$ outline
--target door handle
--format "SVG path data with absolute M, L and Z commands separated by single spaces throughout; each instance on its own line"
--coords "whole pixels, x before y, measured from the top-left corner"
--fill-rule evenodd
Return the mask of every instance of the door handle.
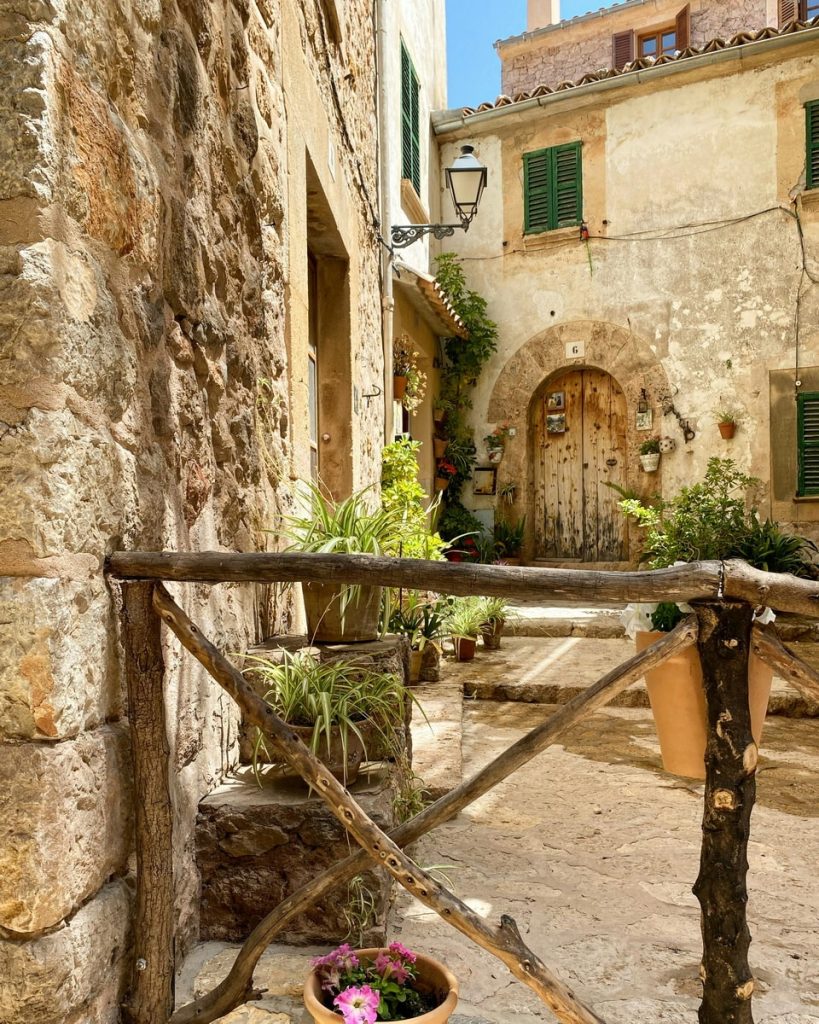
M 606 465 L 610 467 L 613 467 L 617 465 L 617 459 L 615 458 L 610 458 L 606 460 Z

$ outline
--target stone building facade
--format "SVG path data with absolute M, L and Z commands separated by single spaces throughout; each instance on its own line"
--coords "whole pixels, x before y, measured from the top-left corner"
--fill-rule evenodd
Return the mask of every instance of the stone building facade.
M 119 592 L 102 574 L 105 556 L 116 549 L 260 550 L 276 548 L 296 480 L 309 476 L 315 440 L 323 478 L 339 493 L 378 479 L 385 406 L 359 400 L 385 379 L 381 326 L 375 41 L 370 0 L 0 0 L 0 692 L 0 1019 L 6 1024 L 110 1024 L 117 1020 L 129 945 L 131 825 L 130 760 L 118 639 Z M 230 763 L 236 744 L 236 715 L 196 665 L 168 640 L 165 650 L 176 828 L 177 939 L 181 951 L 197 937 L 197 889 L 191 834 L 197 804 Z M 290 601 L 262 587 L 177 588 L 178 597 L 222 649 L 234 651 L 292 620 Z M 310 330 L 320 335 L 318 395 L 310 394 Z M 322 435 L 311 439 L 309 407 L 317 397 Z
M 514 431 L 498 473 L 498 490 L 515 485 L 514 517 L 526 516 L 526 559 L 624 564 L 634 561 L 638 543 L 620 514 L 612 484 L 636 493 L 672 495 L 703 473 L 711 456 L 729 457 L 762 481 L 761 511 L 814 537 L 819 523 L 818 498 L 799 488 L 797 453 L 799 396 L 819 390 L 819 193 L 805 169 L 817 161 L 806 135 L 806 116 L 819 102 L 819 25 L 803 25 L 782 34 L 773 29 L 738 39 L 734 44 L 615 74 L 605 70 L 562 90 L 540 89 L 471 110 L 439 112 L 435 120 L 444 165 L 466 141 L 489 168 L 489 184 L 470 234 L 455 239 L 470 285 L 484 295 L 500 328 L 500 344 L 476 390 L 473 415 L 476 438 L 507 420 Z M 657 473 L 645 473 L 638 459 L 639 444 L 653 435 L 668 441 Z M 607 40 L 626 13 L 655 5 L 625 4 L 595 18 L 600 37 Z M 737 414 L 736 438 L 722 441 L 715 421 L 725 409 Z M 519 43 L 538 61 L 540 37 L 537 32 Z M 495 499 L 474 496 L 472 506 L 490 516 Z M 570 196 L 570 209 L 551 204 L 556 195 Z
M 529 0 L 527 32 L 499 41 L 496 45 L 502 64 L 502 93 L 511 97 L 542 85 L 554 87 L 565 81 L 574 82 L 585 74 L 615 65 L 615 48 L 625 44 L 622 61 L 640 56 L 639 39 L 661 29 L 676 30 L 678 18 L 685 22 L 685 38 L 674 39 L 674 48 L 701 47 L 714 39 L 727 39 L 739 33 L 780 25 L 787 12 L 781 11 L 776 0 L 693 0 L 685 5 L 678 0 L 627 0 L 608 10 L 597 11 L 562 22 L 555 1 Z M 547 20 L 555 14 L 555 5 L 558 11 L 554 23 Z

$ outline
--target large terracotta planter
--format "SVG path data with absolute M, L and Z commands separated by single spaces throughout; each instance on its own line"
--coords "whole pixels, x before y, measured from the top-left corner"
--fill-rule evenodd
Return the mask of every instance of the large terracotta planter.
M 474 659 L 477 645 L 477 637 L 452 637 L 455 652 L 456 660 L 460 662 L 470 661 Z
M 646 683 L 657 730 L 665 770 L 673 774 L 700 779 L 705 779 L 705 754 L 707 738 L 707 710 L 698 650 L 692 645 L 645 674 Z M 760 745 L 772 682 L 773 669 L 752 653 L 749 660 L 749 698 L 753 738 Z M 664 635 L 659 632 L 638 632 L 636 638 L 637 652 L 642 651 Z
M 456 1007 L 458 1000 L 459 985 L 457 979 L 445 966 L 435 959 L 418 954 L 416 962 L 416 986 L 418 990 L 427 993 L 434 993 L 440 997 L 439 1005 L 427 1013 L 420 1016 L 406 1019 L 406 1024 L 446 1024 Z M 324 1005 L 319 980 L 315 972 L 311 972 L 306 981 L 303 995 L 305 1007 L 316 1024 L 343 1024 L 343 1017 Z M 355 951 L 359 958 L 374 961 L 380 952 L 389 952 L 385 949 L 370 948 Z
M 359 586 L 357 593 L 349 600 L 342 616 L 342 586 L 330 584 L 306 583 L 302 586 L 309 639 L 315 642 L 326 643 L 346 643 L 376 640 L 379 634 L 382 587 Z

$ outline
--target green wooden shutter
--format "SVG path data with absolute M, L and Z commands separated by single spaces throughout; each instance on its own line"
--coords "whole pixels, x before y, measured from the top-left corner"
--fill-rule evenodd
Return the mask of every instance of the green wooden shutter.
M 819 392 L 799 394 L 797 398 L 798 412 L 797 434 L 798 438 L 798 495 L 819 495 Z
M 807 135 L 806 158 L 807 173 L 806 180 L 807 189 L 819 188 L 819 99 L 806 104 L 806 131 Z
M 524 201 L 525 233 L 541 232 L 549 229 L 550 189 L 550 150 L 545 149 L 535 152 L 524 154 Z
M 549 226 L 557 228 L 576 225 L 582 221 L 582 176 L 581 143 L 576 142 L 554 147 L 551 151 L 552 175 L 552 207 Z
M 421 172 L 420 153 L 420 84 L 408 52 L 402 41 L 401 48 L 401 101 L 402 123 L 402 177 L 409 179 L 420 196 Z

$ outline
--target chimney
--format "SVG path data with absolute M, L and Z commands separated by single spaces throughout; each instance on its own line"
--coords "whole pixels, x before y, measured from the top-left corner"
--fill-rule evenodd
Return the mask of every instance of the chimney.
M 559 23 L 561 19 L 560 12 L 560 0 L 528 0 L 527 31 L 532 31 L 550 25 Z

